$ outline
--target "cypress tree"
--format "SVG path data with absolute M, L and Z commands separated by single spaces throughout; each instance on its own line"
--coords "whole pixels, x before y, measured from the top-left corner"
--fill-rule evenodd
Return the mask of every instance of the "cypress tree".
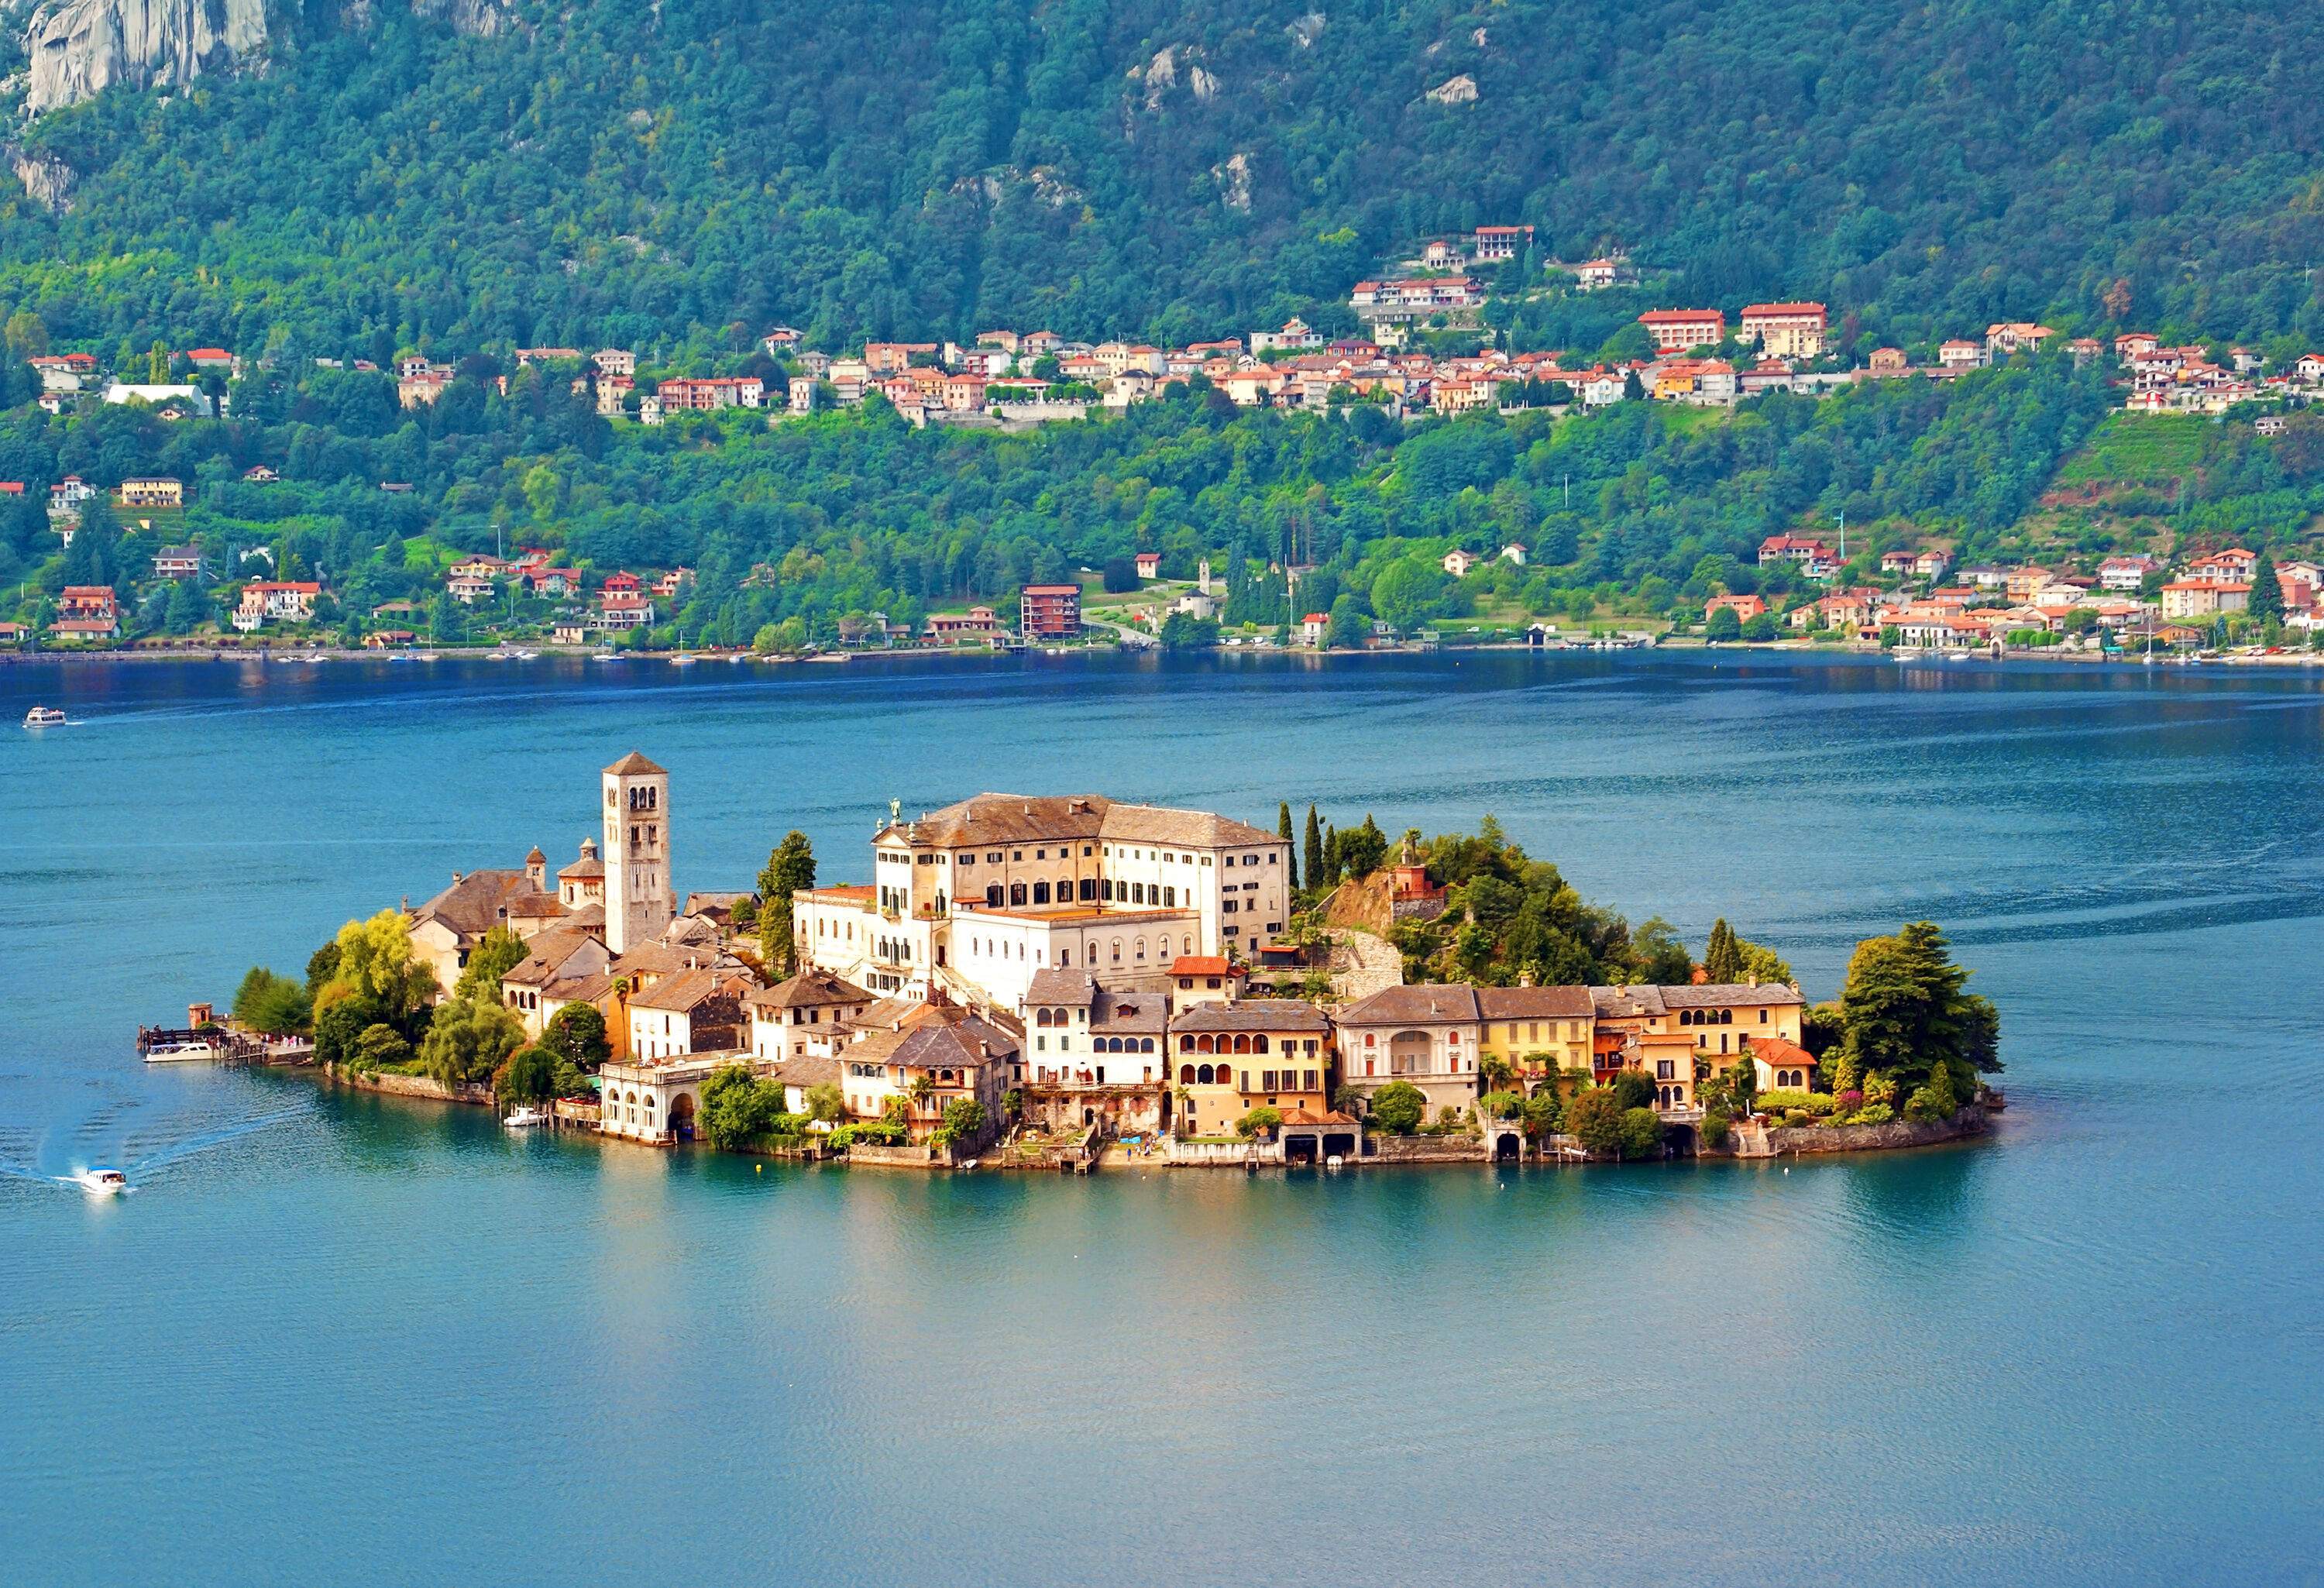
M 1310 888 L 1324 886 L 1332 880 L 1325 865 L 1323 842 L 1316 807 L 1311 802 L 1305 819 L 1304 839 L 1304 873 Z
M 1724 984 L 1735 983 L 1742 979 L 1743 971 L 1742 957 L 1737 937 L 1725 919 L 1721 918 L 1715 922 L 1711 933 L 1703 961 L 1705 975 L 1709 983 Z
M 1287 801 L 1279 802 L 1277 836 L 1287 845 L 1291 845 L 1295 837 L 1292 818 Z M 1288 885 L 1295 891 L 1300 885 L 1300 880 L 1297 852 L 1294 847 L 1289 857 Z
M 2281 586 L 2272 558 L 2263 550 L 2256 558 L 2246 610 L 2255 622 L 2264 623 L 2271 618 L 2280 622 L 2285 614 Z

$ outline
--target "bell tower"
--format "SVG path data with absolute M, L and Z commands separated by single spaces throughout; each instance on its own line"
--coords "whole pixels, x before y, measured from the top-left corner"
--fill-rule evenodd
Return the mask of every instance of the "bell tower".
M 615 956 L 659 938 L 675 915 L 670 877 L 667 771 L 634 751 L 603 772 L 605 945 Z

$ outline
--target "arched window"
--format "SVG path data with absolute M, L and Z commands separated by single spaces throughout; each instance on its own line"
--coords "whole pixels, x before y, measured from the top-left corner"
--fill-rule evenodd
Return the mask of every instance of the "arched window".
M 1203 1034 L 1198 1040 L 1198 1051 L 1207 1054 L 1215 1051 L 1213 1039 L 1210 1034 Z
M 1236 1054 L 1248 1054 L 1251 1049 L 1248 1035 L 1237 1034 L 1233 1039 L 1231 1051 Z
M 1037 1010 L 1036 1022 L 1037 1026 L 1042 1028 L 1048 1028 L 1052 1023 L 1050 1011 L 1047 1007 Z
M 1720 1011 L 1720 1024 L 1733 1024 L 1734 1012 L 1731 1009 Z
M 1050 885 L 1047 880 L 1034 882 L 1032 888 L 1032 902 L 1036 904 L 1047 904 L 1050 902 Z
M 1097 897 L 1097 887 L 1095 879 L 1084 877 L 1079 882 L 1079 897 L 1084 901 L 1094 901 Z
M 1192 1052 L 1195 1050 L 1195 1039 L 1190 1034 L 1181 1034 L 1181 1053 Z
M 1135 960 L 1143 961 L 1146 957 L 1146 943 L 1144 937 L 1140 937 L 1133 939 L 1133 953 Z
M 1182 942 L 1182 953 L 1191 956 L 1194 953 L 1194 941 L 1191 933 L 1184 936 Z
M 1003 899 L 1002 886 L 996 882 L 988 885 L 985 891 L 985 902 L 988 908 L 1001 908 Z
M 1207 1065 L 1200 1066 L 1198 1073 L 1200 1082 L 1204 1084 L 1212 1084 L 1214 1076 L 1213 1066 Z M 1220 1071 L 1220 1075 L 1223 1076 L 1223 1071 Z
M 1013 907 L 1021 907 L 1027 903 L 1027 886 L 1022 882 L 1015 882 L 1009 885 L 1009 902 Z
M 1181 1085 L 1191 1085 L 1195 1083 L 1196 1074 L 1195 1067 L 1191 1065 L 1181 1065 L 1179 1075 L 1179 1080 Z
M 1123 941 L 1118 937 L 1111 940 L 1111 962 L 1118 964 L 1122 960 Z
M 1157 1050 L 1156 1039 L 1145 1038 L 1139 1040 L 1139 1051 L 1143 1054 L 1154 1054 Z

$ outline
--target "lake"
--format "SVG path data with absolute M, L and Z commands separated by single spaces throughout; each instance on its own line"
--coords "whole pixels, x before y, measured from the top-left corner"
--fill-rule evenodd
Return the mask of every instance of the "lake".
M 2324 906 L 2324 689 L 2306 673 L 1641 654 L 908 662 L 779 669 L 641 663 L 51 664 L 0 666 L 0 930 L 10 981 L 0 1071 L 0 1550 L 10 1583 L 1046 1582 L 2061 1583 L 2312 1580 L 2324 1518 L 2324 1164 L 2315 1145 L 2317 925 Z M 1593 900 L 1702 939 L 1717 915 L 1790 958 L 1812 999 L 1831 996 L 1858 937 L 1933 918 L 2003 1012 L 2010 1113 L 1990 1142 L 1849 1162 L 1031 1178 L 817 1169 L 503 1133 L 481 1112 L 328 1092 L 299 1076 L 142 1066 L 130 1039 L 264 963 L 291 973 L 339 922 L 540 846 L 560 865 L 594 826 L 596 770 L 634 747 L 670 768 L 677 886 L 745 887 L 786 827 L 810 834 L 826 882 L 867 880 L 874 822 L 984 789 L 1102 792 L 1214 808 L 1271 826 L 1278 799 L 1388 830 L 1470 828 L 1487 812 Z M 92 1161 L 130 1166 L 134 1194 L 101 1205 L 54 1179 Z M 76 724 L 34 735 L 14 727 L 32 703 L 63 705 Z

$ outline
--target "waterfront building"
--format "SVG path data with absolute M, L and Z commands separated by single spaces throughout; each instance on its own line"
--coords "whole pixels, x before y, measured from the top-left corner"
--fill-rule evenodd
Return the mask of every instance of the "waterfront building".
M 1102 1123 L 1119 1135 L 1160 1131 L 1172 1117 L 1167 1046 L 1170 998 L 1161 992 L 1117 992 L 1102 986 L 1087 970 L 1049 969 L 1039 972 L 1028 985 L 1021 1044 L 1024 1071 L 1023 1103 L 1026 1122 L 1039 1129 L 1070 1131 Z
M 793 937 L 803 960 L 874 992 L 925 998 L 934 987 L 981 1007 L 1021 1011 L 1034 974 L 1046 968 L 1086 970 L 1109 989 L 1164 991 L 1180 957 L 1250 947 L 1279 933 L 1288 918 L 1290 845 L 1272 833 L 1213 814 L 1118 802 L 1102 796 L 980 795 L 909 821 L 894 817 L 873 836 L 873 884 L 804 891 L 793 899 Z
M 1810 1090 L 1819 1060 L 1797 1042 L 1772 1037 L 1752 1039 L 1748 1050 L 1759 1090 Z
M 772 1066 L 752 1061 L 746 1055 L 721 1052 L 653 1059 L 617 1059 L 600 1067 L 599 1131 L 609 1136 L 657 1144 L 671 1144 L 693 1140 L 700 1113 L 700 1092 L 703 1083 L 722 1068 L 739 1062 L 748 1064 L 754 1075 L 767 1074 Z
M 656 939 L 672 919 L 668 771 L 634 751 L 603 771 L 604 895 L 607 946 L 616 955 Z
M 599 1002 L 611 983 L 604 974 L 612 961 L 598 932 L 560 923 L 528 940 L 529 956 L 502 977 L 502 1002 L 522 1020 L 528 1039 L 537 1040 L 558 1011 L 573 1002 Z
M 1331 1021 L 1314 1005 L 1300 1000 L 1267 998 L 1201 1002 L 1175 1013 L 1169 1024 L 1170 1059 L 1182 1103 L 1181 1133 L 1192 1135 L 1229 1134 L 1244 1114 L 1259 1106 L 1302 1110 L 1319 1117 L 1328 1113 L 1333 1051 Z
M 945 1110 L 954 1102 L 972 1099 L 982 1105 L 986 1122 L 984 1138 L 962 1145 L 972 1151 L 1001 1126 L 1006 1091 L 1024 1080 L 1019 1038 L 999 1022 L 954 1004 L 923 1003 L 898 1010 L 889 1024 L 869 1031 L 840 1054 L 841 1082 L 852 1115 L 864 1119 L 881 1118 L 890 1098 L 904 1098 L 911 1141 L 923 1144 L 944 1123 Z
M 1477 1080 L 1481 1019 L 1476 989 L 1461 983 L 1390 986 L 1337 1011 L 1331 1018 L 1344 1084 L 1357 1093 L 1368 1112 L 1372 1095 L 1393 1082 L 1406 1082 L 1424 1093 L 1431 1119 L 1445 1109 L 1466 1110 L 1479 1094 Z
M 1596 1007 L 1586 986 L 1478 987 L 1480 1029 L 1478 1039 L 1479 1064 L 1496 1059 L 1507 1063 L 1517 1076 L 1527 1084 L 1554 1077 L 1560 1074 L 1585 1073 L 1590 1069 Z

